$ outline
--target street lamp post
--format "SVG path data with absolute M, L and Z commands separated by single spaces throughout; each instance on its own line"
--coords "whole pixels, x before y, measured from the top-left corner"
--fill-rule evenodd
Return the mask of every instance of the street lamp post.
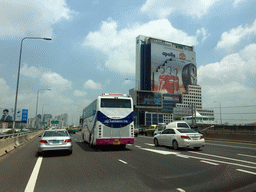
M 43 120 L 41 120 L 44 124 L 43 114 L 43 110 L 45 105 L 50 105 L 48 104 L 43 104 L 42 109 L 42 118 L 41 119 Z M 43 123 L 43 127 L 46 127 L 44 125 Z
M 52 90 L 50 89 L 39 89 L 37 93 L 37 97 L 36 110 L 36 118 L 35 116 L 36 120 L 35 122 L 36 126 L 37 128 L 37 115 L 38 105 L 39 95 L 39 91 L 42 90 Z
M 220 109 L 220 123 L 222 124 L 221 109 L 221 103 L 217 101 L 213 101 L 219 103 Z
M 126 77 L 125 80 L 132 80 L 136 82 L 136 90 L 140 89 L 139 88 L 139 81 L 135 79 L 130 79 Z M 139 122 L 138 124 L 139 118 L 139 107 L 138 109 L 138 117 L 136 122 L 136 126 L 138 129 L 138 126 Z M 138 104 L 136 101 L 137 105 L 138 107 Z M 139 97 L 138 100 L 139 102 Z
M 51 40 L 51 38 L 47 38 L 35 37 L 26 37 L 21 40 L 20 52 L 19 61 L 18 72 L 17 81 L 16 92 L 15 101 L 14 112 L 13 127 L 13 134 L 14 132 L 15 127 L 16 113 L 17 106 L 18 92 L 19 84 L 20 68 L 21 62 L 22 48 L 22 44 L 25 39 L 40 39 L 47 40 Z

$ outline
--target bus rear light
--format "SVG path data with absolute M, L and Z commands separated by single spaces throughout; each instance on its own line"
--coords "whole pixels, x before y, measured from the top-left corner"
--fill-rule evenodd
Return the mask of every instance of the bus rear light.
M 133 128 L 133 125 L 130 126 Z

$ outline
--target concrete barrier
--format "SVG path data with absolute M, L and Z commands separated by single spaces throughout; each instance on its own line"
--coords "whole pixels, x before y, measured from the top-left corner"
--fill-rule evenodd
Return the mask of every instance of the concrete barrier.
M 202 133 L 207 141 L 207 139 L 222 140 L 235 141 L 239 142 L 250 143 L 255 143 L 256 145 L 256 133 L 254 132 L 245 132 L 223 131 L 206 131 Z
M 42 134 L 44 130 L 40 130 L 40 131 L 30 133 L 19 136 L 14 137 L 5 139 L 1 139 L 0 142 L 0 156 L 1 156 L 7 153 L 23 144 L 29 141 L 35 137 Z

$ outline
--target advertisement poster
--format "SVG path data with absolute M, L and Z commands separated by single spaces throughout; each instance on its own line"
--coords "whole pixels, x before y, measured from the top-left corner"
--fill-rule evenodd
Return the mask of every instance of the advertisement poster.
M 162 108 L 162 96 L 161 92 L 144 91 L 137 91 L 137 106 L 143 107 L 156 108 Z
M 13 122 L 14 118 L 14 109 L 12 108 L 0 108 L 0 112 L 2 112 L 0 120 L 2 122 Z M 21 122 L 27 122 L 28 118 L 28 110 L 26 109 L 17 109 L 16 111 L 16 115 L 15 120 Z
M 180 49 L 174 49 L 165 45 L 158 44 L 153 42 L 151 45 L 151 91 L 157 91 L 168 94 L 180 95 L 187 92 L 187 85 L 197 85 L 197 70 L 195 60 L 195 52 L 191 51 L 188 51 Z

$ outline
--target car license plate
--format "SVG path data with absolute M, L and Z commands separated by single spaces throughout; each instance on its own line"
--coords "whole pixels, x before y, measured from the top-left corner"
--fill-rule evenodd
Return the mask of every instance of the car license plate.
M 55 144 L 60 142 L 57 140 L 53 140 L 53 144 L 54 142 Z
M 120 145 L 120 141 L 113 141 L 113 145 Z

